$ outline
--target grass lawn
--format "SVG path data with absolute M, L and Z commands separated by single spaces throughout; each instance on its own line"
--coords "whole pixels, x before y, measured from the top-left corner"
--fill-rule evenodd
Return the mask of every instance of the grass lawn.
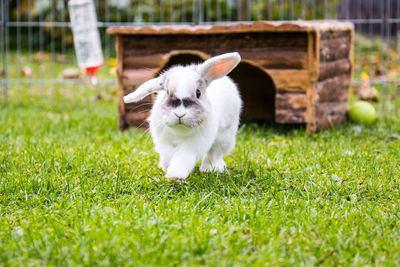
M 100 89 L 109 98 L 98 100 L 92 90 L 83 85 L 67 85 L 47 91 L 45 86 L 35 85 L 29 89 L 20 84 L 11 86 L 8 104 L 1 103 L 0 122 L 0 265 L 10 266 L 81 265 L 87 266 L 108 265 L 212 265 L 217 266 L 248 265 L 372 265 L 397 266 L 400 258 L 400 122 L 400 98 L 394 87 L 388 89 L 397 97 L 379 104 L 379 121 L 375 126 L 367 127 L 352 124 L 308 136 L 302 129 L 272 125 L 242 125 L 237 136 L 237 145 L 233 153 L 227 157 L 228 171 L 223 174 L 202 174 L 197 169 L 183 184 L 170 184 L 163 177 L 149 134 L 133 129 L 122 133 L 117 130 L 117 102 L 111 88 Z

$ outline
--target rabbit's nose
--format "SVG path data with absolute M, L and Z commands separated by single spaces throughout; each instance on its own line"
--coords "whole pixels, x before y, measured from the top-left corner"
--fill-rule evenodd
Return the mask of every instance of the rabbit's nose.
M 174 113 L 179 119 L 183 118 L 186 114 L 187 113 L 180 114 Z

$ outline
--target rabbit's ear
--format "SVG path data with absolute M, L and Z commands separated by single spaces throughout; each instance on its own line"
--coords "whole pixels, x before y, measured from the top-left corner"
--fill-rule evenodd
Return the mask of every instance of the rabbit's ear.
M 229 53 L 214 57 L 207 60 L 197 67 L 197 69 L 201 76 L 205 78 L 208 81 L 210 81 L 221 78 L 231 72 L 239 63 L 241 59 L 239 53 L 235 52 L 233 53 Z
M 159 91 L 163 89 L 163 83 L 162 79 L 158 78 L 155 78 L 148 81 L 147 81 L 140 86 L 133 92 L 125 96 L 124 97 L 124 102 L 127 103 L 137 102 L 141 100 L 148 95 L 155 92 Z

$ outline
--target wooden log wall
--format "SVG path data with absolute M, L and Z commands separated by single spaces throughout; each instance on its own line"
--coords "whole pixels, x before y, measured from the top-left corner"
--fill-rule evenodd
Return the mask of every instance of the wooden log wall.
M 352 49 L 353 35 L 353 31 L 327 31 L 320 34 L 320 56 L 319 75 L 316 87 L 317 90 L 316 117 L 317 130 L 327 129 L 336 124 L 342 124 L 346 122 L 348 106 L 349 87 L 351 83 L 353 60 L 353 53 Z
M 130 126 L 147 128 L 146 119 L 149 115 L 153 100 L 151 96 L 138 103 L 130 104 L 123 104 L 123 96 L 134 90 L 142 83 L 156 76 L 163 70 L 175 64 L 199 63 L 209 57 L 233 51 L 240 52 L 243 61 L 230 75 L 239 86 L 244 101 L 243 118 L 284 123 L 307 124 L 310 131 L 321 130 L 346 121 L 347 104 L 353 64 L 352 59 L 353 32 L 351 27 L 346 30 L 331 29 L 323 31 L 299 31 L 243 32 L 200 34 L 117 34 L 118 75 L 120 100 L 119 106 L 120 116 L 120 128 L 125 129 Z

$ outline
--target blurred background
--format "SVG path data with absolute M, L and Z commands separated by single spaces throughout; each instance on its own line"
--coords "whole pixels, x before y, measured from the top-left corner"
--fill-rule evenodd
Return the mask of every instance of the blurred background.
M 214 24 L 232 21 L 333 19 L 354 22 L 356 31 L 354 84 L 366 80 L 374 84 L 394 84 L 396 87 L 400 77 L 399 66 L 400 0 L 95 0 L 99 27 L 105 61 L 99 73 L 99 84 L 97 90 L 106 90 L 110 84 L 116 85 L 114 36 L 105 34 L 106 27 L 119 25 L 188 24 Z M 1 0 L 0 13 L 0 70 L 2 98 L 6 99 L 12 93 L 12 87 L 16 90 L 33 90 L 33 92 L 51 94 L 54 88 L 62 90 L 61 94 L 67 97 L 82 84 L 87 88 L 88 82 L 84 74 L 78 69 L 74 52 L 72 33 L 70 27 L 68 9 L 68 0 Z M 114 89 L 100 97 L 112 98 L 116 91 Z M 68 84 L 74 84 L 73 88 L 66 89 Z

